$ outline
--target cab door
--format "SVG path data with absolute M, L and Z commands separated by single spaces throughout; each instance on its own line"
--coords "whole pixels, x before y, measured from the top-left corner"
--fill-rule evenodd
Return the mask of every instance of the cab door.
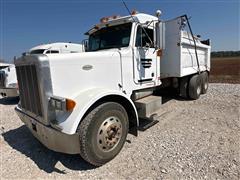
M 133 58 L 134 64 L 134 79 L 135 83 L 141 84 L 155 81 L 157 76 L 156 71 L 156 62 L 157 60 L 156 51 L 154 47 L 153 31 L 154 30 L 150 28 L 152 27 L 144 28 L 139 25 L 137 28 L 135 44 L 134 51 L 134 60 Z

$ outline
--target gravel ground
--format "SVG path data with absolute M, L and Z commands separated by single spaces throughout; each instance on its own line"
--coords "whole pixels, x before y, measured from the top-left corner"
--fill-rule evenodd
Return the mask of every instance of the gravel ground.
M 195 101 L 188 101 L 177 98 L 168 98 L 163 106 L 159 111 L 159 123 L 144 132 L 140 132 L 137 138 L 131 135 L 129 135 L 123 149 L 115 159 L 103 166 L 98 168 L 94 168 L 86 163 L 77 155 L 68 155 L 51 151 L 47 149 L 36 140 L 15 114 L 14 107 L 17 101 L 13 99 L 7 100 L 0 99 L 0 112 L 1 123 L 0 127 L 1 137 L 0 147 L 1 155 L 1 179 L 20 178 L 25 179 L 40 178 L 63 179 L 152 179 L 240 179 L 240 103 L 240 84 L 233 85 L 229 84 L 211 84 L 207 95 L 202 95 L 200 99 Z

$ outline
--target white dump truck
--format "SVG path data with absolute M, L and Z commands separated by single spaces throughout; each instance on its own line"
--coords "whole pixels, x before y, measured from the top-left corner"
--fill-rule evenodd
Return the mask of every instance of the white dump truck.
M 85 53 L 27 55 L 15 60 L 20 96 L 20 102 L 15 110 L 20 118 L 27 126 L 35 137 L 48 148 L 58 152 L 73 154 L 79 154 L 88 162 L 96 166 L 100 166 L 114 158 L 121 150 L 125 142 L 128 132 L 137 135 L 140 119 L 147 119 L 150 123 L 155 121 L 155 113 L 162 105 L 161 97 L 154 95 L 155 91 L 161 91 L 161 87 L 171 86 L 178 90 L 180 95 L 187 98 L 198 99 L 201 94 L 206 93 L 208 86 L 208 77 L 210 69 L 210 40 L 201 41 L 199 37 L 193 35 L 186 15 L 178 17 L 172 20 L 164 21 L 160 19 L 160 11 L 156 11 L 158 17 L 141 13 L 135 13 L 122 17 L 117 16 L 102 18 L 100 22 L 88 31 L 88 46 Z
M 18 85 L 17 81 L 16 72 L 14 64 L 0 64 L 0 95 L 3 97 L 17 97 L 18 95 Z M 81 44 L 71 43 L 59 42 L 55 42 L 57 43 L 52 43 L 39 45 L 30 49 L 26 54 L 58 54 L 73 53 L 77 53 L 84 52 L 84 46 Z
M 16 97 L 18 96 L 17 83 L 16 72 L 14 64 L 12 64 L 0 63 L 0 95 L 3 97 Z

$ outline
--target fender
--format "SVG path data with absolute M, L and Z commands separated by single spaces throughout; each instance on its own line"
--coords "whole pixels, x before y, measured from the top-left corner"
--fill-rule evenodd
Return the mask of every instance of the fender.
M 57 124 L 53 124 L 53 128 L 55 125 L 59 130 L 60 128 L 63 133 L 70 134 L 75 134 L 78 126 L 85 114 L 92 105 L 99 100 L 107 96 L 120 96 L 129 102 L 134 110 L 136 119 L 136 126 L 140 125 L 139 124 L 138 116 L 136 108 L 132 100 L 123 93 L 119 91 L 106 89 L 102 88 L 93 88 L 80 92 L 75 98 L 71 98 L 76 102 L 76 106 L 72 112 L 58 112 L 56 116 L 56 118 Z

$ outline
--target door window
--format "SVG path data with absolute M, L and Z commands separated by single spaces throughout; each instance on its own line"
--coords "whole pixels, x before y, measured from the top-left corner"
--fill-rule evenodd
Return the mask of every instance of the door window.
M 145 28 L 140 27 L 142 26 L 138 26 L 136 40 L 135 46 L 138 47 L 148 47 L 152 48 L 154 47 L 153 42 L 153 29 Z

